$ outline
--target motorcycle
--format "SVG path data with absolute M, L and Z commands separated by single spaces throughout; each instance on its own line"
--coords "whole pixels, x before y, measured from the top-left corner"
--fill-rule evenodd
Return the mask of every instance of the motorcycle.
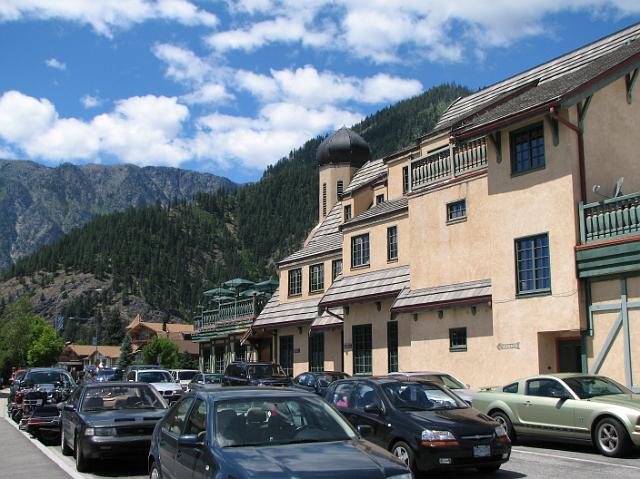
M 19 423 L 19 428 L 26 431 L 44 442 L 54 442 L 59 439 L 60 429 L 60 412 L 55 405 L 67 400 L 71 393 L 70 385 L 66 385 L 59 382 L 53 384 L 41 384 L 35 385 L 27 384 L 15 394 L 16 405 L 11 416 L 13 420 Z

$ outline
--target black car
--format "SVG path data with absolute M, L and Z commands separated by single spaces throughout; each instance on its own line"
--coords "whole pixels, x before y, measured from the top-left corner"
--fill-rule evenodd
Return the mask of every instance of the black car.
M 94 380 L 98 382 L 123 381 L 122 370 L 114 368 L 99 368 L 96 373 Z
M 61 444 L 63 454 L 68 455 L 75 453 L 76 467 L 79 472 L 87 472 L 91 467 L 92 459 L 135 454 L 144 454 L 148 452 L 152 433 L 156 424 L 165 414 L 167 405 L 152 385 L 144 383 L 120 382 L 94 382 L 78 387 L 67 401 L 58 405 L 61 412 Z
M 325 396 L 328 386 L 334 381 L 341 379 L 350 378 L 349 374 L 343 372 L 329 371 L 323 371 L 321 372 L 306 372 L 299 375 L 292 380 L 290 387 L 313 392 L 323 397 Z
M 152 440 L 149 459 L 151 479 L 205 478 L 244 479 L 254 478 L 311 479 L 319 478 L 346 479 L 370 479 L 377 478 L 412 479 L 411 474 L 404 464 L 388 452 L 362 439 L 353 427 L 329 405 L 315 394 L 281 388 L 225 388 L 190 392 L 171 408 L 155 429 Z
M 270 362 L 233 362 L 226 367 L 222 380 L 222 386 L 288 386 L 291 380 L 282 369 L 280 365 Z
M 369 440 L 386 449 L 405 462 L 414 471 L 425 471 L 433 469 L 459 467 L 474 467 L 483 472 L 494 472 L 510 458 L 511 444 L 504 428 L 489 417 L 472 408 L 442 385 L 434 382 L 406 379 L 395 376 L 387 377 L 357 378 L 336 381 L 329 386 L 325 399 L 332 404 L 355 426 L 369 425 L 374 431 Z
M 207 388 L 209 389 L 217 387 L 221 387 L 222 378 L 222 374 L 214 373 L 201 372 L 196 374 L 188 384 L 187 387 L 187 391 L 198 390 Z

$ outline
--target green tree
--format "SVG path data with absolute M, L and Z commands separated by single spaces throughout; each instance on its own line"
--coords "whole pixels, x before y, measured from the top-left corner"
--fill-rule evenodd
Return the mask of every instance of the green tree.
M 118 364 L 119 368 L 124 369 L 129 366 L 132 362 L 131 357 L 133 350 L 132 345 L 131 338 L 127 333 L 123 340 L 121 348 L 121 352 L 119 357 Z
M 143 347 L 142 352 L 143 362 L 146 364 L 158 364 L 165 368 L 174 368 L 178 363 L 179 356 L 177 345 L 168 338 L 155 337 L 151 340 Z
M 100 338 L 103 345 L 117 345 L 122 344 L 122 342 L 126 333 L 124 325 L 119 312 L 117 309 L 108 309 L 105 313 L 103 318 L 101 334 Z
M 52 326 L 47 323 L 40 316 L 32 326 L 33 330 L 33 335 L 35 339 L 27 351 L 27 361 L 30 366 L 50 366 L 56 363 L 64 347 L 64 343 L 62 339 L 57 333 Z
M 185 351 L 179 355 L 178 363 L 176 368 L 185 369 L 198 369 L 199 367 L 197 358 L 194 358 L 192 355 Z

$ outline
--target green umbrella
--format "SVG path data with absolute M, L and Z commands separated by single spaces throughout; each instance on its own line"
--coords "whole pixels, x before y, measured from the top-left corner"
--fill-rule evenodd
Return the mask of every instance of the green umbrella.
M 236 298 L 233 296 L 229 296 L 226 295 L 222 296 L 214 296 L 210 298 L 210 302 L 211 301 L 219 302 L 230 301 Z
M 255 288 L 262 291 L 272 291 L 276 289 L 279 285 L 279 281 L 272 279 L 268 279 L 270 280 L 263 281 L 254 285 Z
M 248 289 L 250 290 L 246 290 L 240 293 L 240 296 L 245 297 L 251 297 L 256 296 L 262 294 L 262 292 L 255 289 Z
M 230 280 L 223 283 L 226 287 L 233 288 L 237 289 L 254 285 L 254 282 L 241 278 L 237 278 Z
M 218 287 L 204 292 L 203 294 L 206 296 L 232 296 L 234 295 L 234 291 L 227 289 Z

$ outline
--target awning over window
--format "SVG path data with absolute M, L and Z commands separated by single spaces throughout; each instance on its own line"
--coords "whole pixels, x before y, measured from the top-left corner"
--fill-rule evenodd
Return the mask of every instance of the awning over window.
M 290 324 L 306 322 L 310 322 L 317 318 L 318 314 L 318 305 L 320 297 L 309 300 L 299 301 L 281 304 L 279 301 L 279 295 L 276 293 L 269 301 L 253 324 L 253 329 L 262 328 L 275 327 Z
M 400 291 L 409 286 L 409 266 L 403 266 L 401 267 L 393 268 L 366 273 L 358 275 L 339 277 L 330 287 L 320 302 L 320 307 L 328 307 L 344 305 L 367 301 L 374 301 L 380 298 L 396 296 Z
M 334 311 L 334 316 L 326 311 L 319 317 L 314 320 L 311 325 L 311 329 L 320 329 L 330 327 L 343 326 L 343 320 L 338 317 L 342 313 L 342 309 L 338 311 Z
M 490 302 L 492 297 L 491 286 L 491 279 L 480 280 L 435 287 L 413 290 L 406 288 L 399 294 L 391 308 L 391 312 L 411 312 L 432 309 L 459 304 L 468 304 L 486 302 Z

